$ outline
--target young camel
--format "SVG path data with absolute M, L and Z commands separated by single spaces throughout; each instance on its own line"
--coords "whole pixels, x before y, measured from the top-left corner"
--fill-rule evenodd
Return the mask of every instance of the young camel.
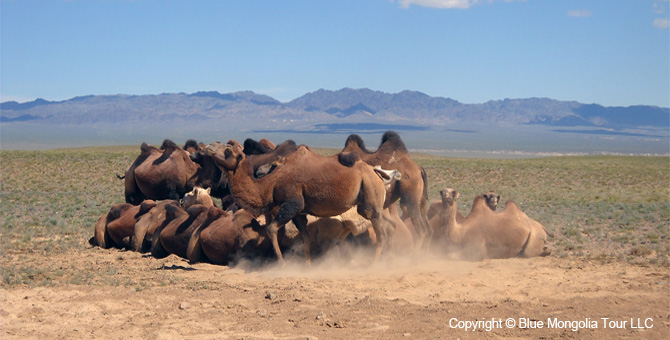
M 546 232 L 540 224 L 523 213 L 513 201 L 507 201 L 505 209 L 498 213 L 493 212 L 487 205 L 484 196 L 480 195 L 475 198 L 471 211 L 462 222 L 456 221 L 458 192 L 450 187 L 440 192 L 442 198 L 443 206 L 440 216 L 446 239 L 446 245 L 450 254 L 459 259 L 468 260 L 480 260 L 487 258 L 532 257 L 542 255 L 544 244 L 546 240 Z
M 307 224 L 306 214 L 322 217 L 335 216 L 343 213 L 355 205 L 359 214 L 370 220 L 380 239 L 375 252 L 375 261 L 379 259 L 381 252 L 388 246 L 386 242 L 392 235 L 392 228 L 380 217 L 385 199 L 385 186 L 379 174 L 368 164 L 358 161 L 348 167 L 341 164 L 336 157 L 324 157 L 314 153 L 305 146 L 300 146 L 297 151 L 287 156 L 282 164 L 269 174 L 259 179 L 254 178 L 252 170 L 240 144 L 230 140 L 227 146 L 217 142 L 209 145 L 206 150 L 222 170 L 228 181 L 232 194 L 239 205 L 257 215 L 271 211 L 275 206 L 280 208 L 271 223 L 267 225 L 267 232 L 279 261 L 285 263 L 278 243 L 277 232 L 291 219 L 297 227 L 304 242 L 304 250 L 307 264 L 311 262 L 309 235 L 306 230 Z
M 384 169 L 391 170 L 399 170 L 402 175 L 402 180 L 396 182 L 391 191 L 391 196 L 386 200 L 385 208 L 399 199 L 403 211 L 407 213 L 416 229 L 417 236 L 414 240 L 416 251 L 422 247 L 429 247 L 432 232 L 427 215 L 428 196 L 427 189 L 427 176 L 425 170 L 415 162 L 411 160 L 407 149 L 397 133 L 392 131 L 388 131 L 383 135 L 381 143 L 377 151 L 371 152 L 367 150 L 361 137 L 355 134 L 350 135 L 346 141 L 342 153 L 354 153 L 365 162 L 373 166 L 380 166 Z

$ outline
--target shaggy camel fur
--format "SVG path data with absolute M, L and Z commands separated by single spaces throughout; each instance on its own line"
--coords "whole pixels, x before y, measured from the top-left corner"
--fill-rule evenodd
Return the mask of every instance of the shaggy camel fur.
M 167 199 L 177 200 L 197 185 L 203 187 L 218 187 L 221 172 L 212 162 L 205 159 L 200 163 L 194 162 L 189 154 L 170 140 L 165 140 L 160 149 L 150 146 L 145 143 L 141 144 L 141 153 L 127 170 L 124 177 L 118 178 L 125 178 L 125 195 L 127 203 L 138 204 L 146 198 L 158 200 Z
M 179 206 L 178 202 L 173 200 L 166 200 L 158 203 L 156 207 L 153 208 L 145 214 L 141 216 L 135 225 L 133 231 L 133 235 L 131 245 L 132 250 L 140 252 L 146 252 L 150 250 L 152 238 L 156 229 L 165 224 L 170 222 L 167 218 L 165 207 L 167 205 Z
M 169 223 L 156 230 L 152 242 L 152 247 L 151 252 L 153 257 L 160 258 L 164 258 L 170 254 L 174 254 L 183 258 L 187 258 L 187 250 L 189 241 L 192 234 L 206 219 L 209 208 L 202 205 L 194 205 L 185 210 L 171 205 L 166 205 L 166 215 L 175 215 Z
M 496 211 L 497 207 L 500 202 L 501 196 L 496 193 L 496 192 L 491 190 L 481 195 L 486 199 L 486 203 L 492 211 Z M 432 219 L 437 215 L 438 215 L 443 206 L 441 200 L 437 200 L 432 202 L 429 207 L 427 216 L 431 222 L 431 227 L 433 224 Z M 457 221 L 460 221 L 466 217 L 459 212 L 457 216 Z
M 470 260 L 480 260 L 487 258 L 533 257 L 541 255 L 546 241 L 546 232 L 540 224 L 523 213 L 513 201 L 507 201 L 505 209 L 498 213 L 493 212 L 486 204 L 486 200 L 481 194 L 475 198 L 471 211 L 461 223 L 456 220 L 457 204 L 458 193 L 450 187 L 440 192 L 443 200 L 443 208 L 440 214 L 444 231 L 447 250 L 453 256 L 459 259 Z
M 355 134 L 350 135 L 346 141 L 342 153 L 354 153 L 365 162 L 373 166 L 380 166 L 384 169 L 395 169 L 400 171 L 402 175 L 402 180 L 397 181 L 385 203 L 385 207 L 399 199 L 403 209 L 410 218 L 417 231 L 417 236 L 415 240 L 415 250 L 425 247 L 429 247 L 429 243 L 432 233 L 427 216 L 428 195 L 427 190 L 427 175 L 423 168 L 410 159 L 408 151 L 398 134 L 392 131 L 387 131 L 383 136 L 379 148 L 374 152 L 368 151 L 361 137 Z
M 139 218 L 156 206 L 156 202 L 152 200 L 145 200 L 139 205 L 133 205 L 126 203 L 115 205 L 111 207 L 109 212 L 101 216 L 98 220 L 94 228 L 94 237 L 91 243 L 99 246 L 103 248 L 117 247 L 122 248 L 130 248 L 131 239 L 133 235 L 134 227 Z
M 206 151 L 214 159 L 226 176 L 233 195 L 240 206 L 251 211 L 256 215 L 268 212 L 278 205 L 279 209 L 272 222 L 266 228 L 278 260 L 284 262 L 277 238 L 277 231 L 292 219 L 303 239 L 306 263 L 311 262 L 309 240 L 306 230 L 307 220 L 305 214 L 323 217 L 339 215 L 356 205 L 359 214 L 372 221 L 373 226 L 380 239 L 375 254 L 375 260 L 378 259 L 392 233 L 389 226 L 380 218 L 385 198 L 384 183 L 371 166 L 359 161 L 349 167 L 340 164 L 336 157 L 323 157 L 302 146 L 285 158 L 284 162 L 269 175 L 259 179 L 255 179 L 241 145 L 231 140 L 227 146 L 220 143 L 209 144 Z
M 210 194 L 211 188 L 204 189 L 196 186 L 193 190 L 185 194 L 181 204 L 182 208 L 187 209 L 191 206 L 196 204 L 200 204 L 205 206 L 209 208 L 215 206 L 215 204 Z

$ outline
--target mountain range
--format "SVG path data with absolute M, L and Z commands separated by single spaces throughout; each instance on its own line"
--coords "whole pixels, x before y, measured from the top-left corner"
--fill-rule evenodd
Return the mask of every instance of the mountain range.
M 522 124 L 536 124 L 566 127 L 583 127 L 618 130 L 629 129 L 667 129 L 670 125 L 670 108 L 651 106 L 607 107 L 596 104 L 584 104 L 574 101 L 562 101 L 545 98 L 514 99 L 494 100 L 480 104 L 465 104 L 449 98 L 430 96 L 420 92 L 407 90 L 397 93 L 388 93 L 366 89 L 344 88 L 336 91 L 321 89 L 304 95 L 289 102 L 283 103 L 269 96 L 247 91 L 228 93 L 205 91 L 190 94 L 180 93 L 149 95 L 94 95 L 82 96 L 62 101 L 50 101 L 42 99 L 24 103 L 9 101 L 0 104 L 0 121 L 5 124 L 20 122 L 36 122 L 52 124 L 79 124 L 132 123 L 208 121 L 253 122 L 261 128 L 271 128 L 280 129 L 297 125 L 308 129 L 325 124 L 335 124 L 378 123 L 431 128 L 465 123 L 517 125 Z

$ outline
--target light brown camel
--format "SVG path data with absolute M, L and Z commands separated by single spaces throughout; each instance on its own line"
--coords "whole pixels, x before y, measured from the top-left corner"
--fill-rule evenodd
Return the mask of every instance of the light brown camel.
M 208 154 L 214 159 L 226 176 L 232 193 L 238 204 L 256 215 L 267 212 L 278 206 L 279 210 L 267 227 L 267 231 L 278 259 L 284 262 L 277 238 L 277 231 L 291 219 L 298 228 L 303 239 L 306 262 L 311 261 L 308 235 L 306 231 L 306 214 L 322 217 L 339 215 L 356 205 L 358 213 L 371 221 L 380 239 L 375 254 L 376 261 L 388 245 L 386 241 L 391 237 L 392 229 L 381 217 L 385 196 L 384 183 L 372 167 L 363 162 L 357 161 L 350 167 L 342 165 L 336 157 L 323 157 L 302 146 L 285 158 L 284 162 L 268 175 L 255 180 L 252 171 L 239 143 L 231 140 L 226 146 L 219 143 L 210 144 L 207 148 Z
M 117 204 L 111 207 L 109 212 L 101 216 L 98 220 L 94 228 L 94 238 L 92 244 L 105 248 L 115 247 L 122 248 L 130 248 L 134 227 L 139 218 L 156 206 L 156 202 L 152 200 L 145 200 L 139 205 L 132 205 L 127 203 Z
M 170 205 L 165 206 L 167 216 L 175 215 L 170 222 L 156 230 L 153 237 L 151 252 L 153 257 L 160 258 L 164 258 L 170 254 L 174 254 L 183 258 L 187 258 L 187 250 L 189 241 L 193 232 L 207 219 L 207 215 L 209 208 L 202 205 L 194 205 L 185 210 L 181 208 Z
M 433 230 L 433 239 L 441 239 L 444 235 L 444 228 L 441 227 L 442 223 L 440 215 L 440 212 L 443 208 L 443 204 L 440 200 L 440 202 L 434 202 L 431 206 L 429 210 L 429 216 L 431 215 L 430 210 L 434 210 L 433 216 L 431 217 L 429 222 L 431 227 Z M 487 191 L 489 192 L 479 195 L 485 199 L 486 206 L 490 209 L 495 212 L 497 208 L 498 204 L 500 200 L 500 195 L 493 191 Z M 456 215 L 456 222 L 462 222 L 466 217 L 457 210 Z M 439 204 L 439 208 L 434 208 L 435 204 Z
M 408 150 L 397 133 L 392 131 L 387 131 L 382 137 L 382 141 L 377 151 L 371 152 L 367 150 L 361 137 L 355 134 L 350 135 L 345 142 L 343 153 L 354 153 L 365 162 L 373 166 L 380 166 L 384 169 L 390 170 L 395 169 L 400 171 L 402 175 L 402 180 L 396 182 L 395 186 L 391 191 L 391 196 L 386 199 L 385 207 L 399 199 L 403 211 L 407 213 L 416 229 L 417 236 L 414 240 L 416 250 L 429 247 L 432 232 L 427 215 L 428 202 L 427 183 L 427 176 L 425 170 L 410 158 Z
M 205 206 L 209 208 L 215 206 L 215 204 L 210 194 L 211 188 L 204 189 L 196 186 L 193 190 L 185 194 L 181 204 L 182 208 L 187 209 L 187 208 L 196 204 L 200 204 Z
M 226 192 L 225 184 L 220 183 L 221 172 L 211 161 L 201 157 L 197 163 L 191 159 L 199 159 L 197 150 L 191 155 L 169 140 L 165 140 L 160 149 L 156 148 L 145 143 L 141 144 L 141 153 L 127 170 L 124 177 L 118 177 L 125 179 L 125 195 L 127 203 L 138 204 L 145 199 L 161 200 L 166 199 L 178 200 L 195 186 L 208 187 L 214 187 L 217 192 L 221 191 L 224 196 Z M 214 194 L 217 198 L 222 196 Z
M 443 206 L 440 215 L 445 236 L 444 242 L 446 249 L 454 258 L 466 260 L 480 260 L 487 258 L 533 257 L 541 255 L 546 241 L 546 232 L 540 224 L 523 213 L 513 201 L 507 201 L 505 209 L 498 213 L 493 212 L 487 205 L 484 196 L 480 195 L 475 198 L 470 212 L 462 222 L 456 221 L 457 203 L 458 193 L 450 187 L 441 191 Z
M 486 200 L 486 203 L 492 211 L 496 211 L 497 207 L 500 202 L 501 196 L 494 191 L 491 190 L 483 194 L 482 194 Z M 431 220 L 431 226 L 433 225 L 432 220 L 436 215 L 438 215 L 443 206 L 441 200 L 436 200 L 431 203 L 429 207 L 427 216 L 430 222 Z M 460 221 L 466 217 L 459 212 L 457 216 L 457 220 Z
M 148 211 L 146 214 L 142 215 L 135 225 L 133 230 L 133 234 L 131 248 L 132 250 L 140 252 L 146 252 L 150 250 L 153 236 L 156 229 L 162 225 L 171 222 L 167 219 L 165 207 L 167 205 L 179 206 L 179 202 L 172 200 L 166 200 L 158 203 L 157 206 Z

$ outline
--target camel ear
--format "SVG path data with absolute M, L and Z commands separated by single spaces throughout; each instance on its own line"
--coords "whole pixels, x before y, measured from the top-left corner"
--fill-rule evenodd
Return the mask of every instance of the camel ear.
M 204 191 L 209 195 L 211 192 L 211 186 L 210 188 L 208 188 Z
M 453 191 L 452 193 L 452 197 L 455 199 L 459 197 L 460 195 L 457 191 Z

